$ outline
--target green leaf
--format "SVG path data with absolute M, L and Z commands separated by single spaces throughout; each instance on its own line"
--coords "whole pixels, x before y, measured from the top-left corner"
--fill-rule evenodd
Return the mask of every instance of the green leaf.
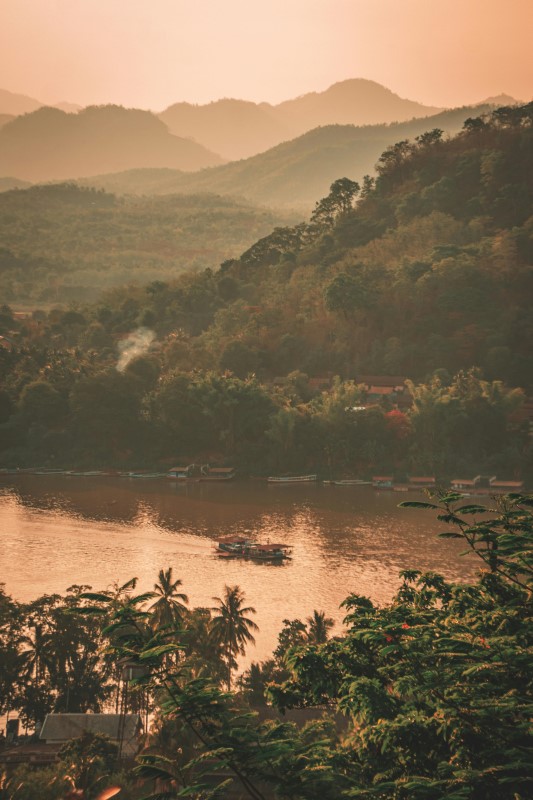
M 455 509 L 455 512 L 464 514 L 468 514 L 487 513 L 488 509 L 486 507 L 475 504 L 468 504 L 470 505 L 465 505 Z
M 431 503 L 420 501 L 404 501 L 399 504 L 399 507 L 406 508 L 434 509 L 436 509 L 440 507 Z
M 156 647 L 153 647 L 143 651 L 139 654 L 139 658 L 141 661 L 148 660 L 153 658 L 157 658 L 168 653 L 183 649 L 183 647 L 175 644 L 169 643 L 170 644 L 160 645 Z
M 445 532 L 438 534 L 439 538 L 457 538 L 461 539 L 464 538 L 463 535 L 455 532 Z

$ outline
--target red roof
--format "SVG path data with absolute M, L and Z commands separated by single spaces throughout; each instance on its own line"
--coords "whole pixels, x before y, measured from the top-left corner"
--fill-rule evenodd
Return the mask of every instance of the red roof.
M 406 380 L 406 376 L 386 376 L 366 375 L 362 375 L 357 377 L 357 382 L 377 387 L 377 386 L 388 387 L 403 386 Z
M 493 480 L 489 483 L 491 487 L 501 487 L 518 488 L 522 488 L 524 484 L 523 481 L 503 481 Z

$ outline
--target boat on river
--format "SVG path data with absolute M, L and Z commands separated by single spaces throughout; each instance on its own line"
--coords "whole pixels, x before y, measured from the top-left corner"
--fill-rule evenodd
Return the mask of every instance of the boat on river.
M 347 486 L 352 486 L 371 485 L 371 481 L 359 479 L 345 479 L 343 480 L 326 480 L 322 482 L 326 485 Z
M 285 544 L 269 542 L 265 544 L 254 542 L 243 536 L 235 536 L 220 539 L 217 544 L 217 554 L 223 558 L 238 558 L 236 557 L 265 561 L 281 561 L 291 559 L 291 550 L 289 546 Z
M 311 475 L 289 476 L 283 476 L 279 477 L 271 476 L 267 478 L 267 482 L 278 485 L 291 485 L 301 483 L 307 483 L 316 482 L 318 476 L 315 474 L 309 474 Z
M 218 540 L 217 547 L 218 552 L 240 555 L 244 553 L 245 548 L 252 545 L 253 541 L 243 536 L 232 536 L 230 537 L 226 537 Z

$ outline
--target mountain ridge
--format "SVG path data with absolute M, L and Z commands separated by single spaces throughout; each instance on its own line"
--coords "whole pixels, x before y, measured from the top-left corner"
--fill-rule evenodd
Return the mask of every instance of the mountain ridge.
M 379 83 L 360 78 L 355 78 L 335 83 L 322 92 L 310 92 L 277 104 L 262 103 L 226 98 L 202 105 L 183 103 L 172 104 L 158 115 L 174 133 L 191 137 L 230 160 L 248 157 L 319 126 L 330 124 L 377 124 L 401 121 L 437 113 L 444 110 L 402 98 Z
M 454 134 L 461 129 L 466 118 L 488 111 L 490 107 L 478 106 L 450 110 L 430 117 L 412 120 L 408 122 L 371 126 L 331 125 L 316 128 L 295 139 L 279 144 L 265 152 L 246 159 L 188 174 L 166 171 L 160 176 L 141 170 L 125 175 L 96 176 L 85 183 L 119 193 L 143 193 L 148 190 L 152 193 L 184 193 L 211 192 L 241 196 L 253 202 L 278 207 L 311 209 L 317 197 L 325 196 L 332 182 L 341 175 L 360 181 L 365 174 L 373 172 L 375 163 L 385 148 L 402 139 L 414 137 L 434 128 L 441 128 L 446 134 Z M 161 189 L 157 190 L 159 177 Z
M 149 112 L 117 106 L 90 106 L 77 113 L 67 113 L 56 108 L 44 107 L 18 117 L 0 127 L 0 175 L 11 175 L 23 180 L 38 181 L 61 180 L 142 166 L 170 166 L 184 170 L 194 170 L 223 163 L 223 159 L 196 142 L 170 134 L 163 122 Z

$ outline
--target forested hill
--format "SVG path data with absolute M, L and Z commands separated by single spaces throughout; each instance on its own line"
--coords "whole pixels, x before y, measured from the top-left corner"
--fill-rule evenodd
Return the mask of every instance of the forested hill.
M 240 287 L 246 287 L 242 297 L 260 307 L 244 328 L 241 320 L 233 335 L 256 356 L 247 367 L 261 372 L 262 363 L 273 363 L 279 372 L 298 368 L 314 376 L 332 370 L 348 377 L 362 373 L 401 374 L 421 378 L 439 367 L 451 372 L 473 365 L 482 366 L 488 376 L 533 389 L 533 313 L 531 309 L 533 277 L 533 104 L 516 108 L 501 108 L 487 117 L 468 119 L 461 134 L 446 142 L 438 128 L 409 141 L 403 140 L 385 150 L 377 164 L 377 179 L 366 177 L 361 186 L 346 179 L 335 182 L 329 195 L 317 204 L 309 225 L 275 231 L 222 271 Z M 226 311 L 205 335 L 207 340 L 227 345 L 231 328 Z
M 170 167 L 183 170 L 196 170 L 222 163 L 222 159 L 196 142 L 170 134 L 163 122 L 149 112 L 115 106 L 95 106 L 84 109 L 77 114 L 65 112 L 57 108 L 44 107 L 8 122 L 0 128 L 0 176 L 12 176 L 29 181 L 62 180 L 139 167 Z
M 70 184 L 51 184 L 0 192 L 0 297 L 17 307 L 31 305 L 48 306 L 52 304 L 97 300 L 104 290 L 128 283 L 145 284 L 155 280 L 174 280 L 181 272 L 216 267 L 223 260 L 236 255 L 277 225 L 292 224 L 299 217 L 258 207 L 240 199 L 210 195 L 119 198 L 107 193 Z
M 345 178 L 334 182 L 331 193 L 318 203 L 308 224 L 277 228 L 234 261 L 226 262 L 218 274 L 202 273 L 193 279 L 195 300 L 193 311 L 182 290 L 169 285 L 152 298 L 137 289 L 131 299 L 157 309 L 158 333 L 165 335 L 177 325 L 189 334 L 190 364 L 200 352 L 203 365 L 226 367 L 243 376 L 250 372 L 269 379 L 298 369 L 312 376 L 333 372 L 349 378 L 361 373 L 400 374 L 421 379 L 439 367 L 451 372 L 474 365 L 481 366 L 490 377 L 533 388 L 531 292 L 533 288 L 532 130 L 530 106 L 500 109 L 487 117 L 468 119 L 462 132 L 446 142 L 437 128 L 411 141 L 403 140 L 385 150 L 377 164 L 377 179 L 366 177 L 361 186 Z
M 432 128 L 438 127 L 448 134 L 454 134 L 461 130 L 466 118 L 489 111 L 489 106 L 455 109 L 422 119 L 415 119 L 408 122 L 356 127 L 352 125 L 330 125 L 314 129 L 295 139 L 287 141 L 253 157 L 190 174 L 169 170 L 139 169 L 111 175 L 99 175 L 84 183 L 116 193 L 140 193 L 149 194 L 213 192 L 245 197 L 254 202 L 279 207 L 302 208 L 307 212 L 312 208 L 317 198 L 326 193 L 331 183 L 341 174 L 359 181 L 364 174 L 373 172 L 375 162 L 386 147 L 402 139 L 415 137 Z
M 101 464 L 192 463 L 202 458 L 232 464 L 249 471 L 314 471 L 367 475 L 415 470 L 414 475 L 488 474 L 533 476 L 527 427 L 514 415 L 524 394 L 533 392 L 533 310 L 533 105 L 498 110 L 485 118 L 468 119 L 462 132 L 447 142 L 438 128 L 388 147 L 377 161 L 377 179 L 366 177 L 361 185 L 339 176 L 306 223 L 276 228 L 236 259 L 224 261 L 220 269 L 184 274 L 175 279 L 110 290 L 97 304 L 37 312 L 22 321 L 5 306 L 0 310 L 0 376 L 5 390 L 0 393 L 0 425 L 4 443 L 0 461 L 15 466 L 40 463 Z M 359 385 L 364 374 L 412 379 L 411 400 L 403 410 L 369 399 Z M 131 363 L 117 359 L 127 349 Z

